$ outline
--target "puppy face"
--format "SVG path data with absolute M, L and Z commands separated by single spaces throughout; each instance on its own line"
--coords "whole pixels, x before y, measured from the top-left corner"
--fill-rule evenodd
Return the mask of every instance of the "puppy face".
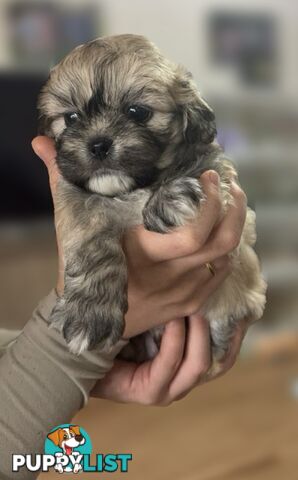
M 156 47 L 143 37 L 132 35 L 122 35 L 98 39 L 77 48 L 52 70 L 50 77 L 39 98 L 40 132 L 56 139 L 59 167 L 64 177 L 71 182 L 84 188 L 105 195 L 111 195 L 150 185 L 157 179 L 160 171 L 168 167 L 174 159 L 173 152 L 179 144 L 199 142 L 208 143 L 213 140 L 215 133 L 214 115 L 209 107 L 200 97 L 189 75 L 182 69 L 165 59 Z

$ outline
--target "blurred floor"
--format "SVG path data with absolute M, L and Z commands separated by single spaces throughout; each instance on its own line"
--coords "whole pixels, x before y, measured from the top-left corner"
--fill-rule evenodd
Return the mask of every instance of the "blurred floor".
M 298 461 L 297 457 L 298 445 L 297 427 L 298 411 L 298 399 L 291 398 L 290 386 L 295 376 L 298 377 L 298 357 L 285 359 L 280 362 L 240 361 L 228 375 L 197 389 L 184 400 L 166 408 L 153 408 L 128 405 L 119 405 L 106 401 L 92 400 L 88 406 L 75 417 L 74 422 L 84 427 L 91 437 L 94 452 L 100 453 L 119 452 L 133 454 L 133 460 L 129 465 L 129 472 L 122 477 L 132 480 L 277 480 L 283 478 L 290 480 L 297 480 Z M 112 477 L 108 474 L 85 474 L 84 478 L 98 478 L 107 479 Z M 41 474 L 40 479 L 48 480 L 61 477 L 54 473 Z M 112 478 L 122 478 L 120 473 Z M 71 474 L 68 478 L 78 478 Z

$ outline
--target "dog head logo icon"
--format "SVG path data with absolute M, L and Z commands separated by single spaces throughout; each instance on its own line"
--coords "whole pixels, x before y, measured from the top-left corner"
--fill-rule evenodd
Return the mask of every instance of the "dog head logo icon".
M 82 470 L 82 465 L 81 463 L 84 453 L 91 453 L 91 443 L 86 432 L 80 427 L 76 425 L 66 424 L 55 428 L 48 434 L 45 446 L 45 452 L 56 455 L 57 462 L 54 469 L 60 473 L 68 472 L 77 473 Z

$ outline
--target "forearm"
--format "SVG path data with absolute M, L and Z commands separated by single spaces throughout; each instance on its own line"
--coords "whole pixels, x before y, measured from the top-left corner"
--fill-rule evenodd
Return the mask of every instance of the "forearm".
M 57 425 L 69 422 L 73 416 L 86 402 L 90 391 L 98 379 L 102 378 L 112 366 L 114 357 L 123 346 L 124 342 L 119 343 L 109 354 L 101 354 L 95 351 L 89 352 L 77 357 L 69 353 L 65 341 L 56 330 L 48 328 L 47 321 L 58 297 L 52 292 L 37 308 L 21 334 L 0 360 L 0 426 L 1 430 L 0 441 L 0 477 L 5 475 L 9 478 L 14 478 L 11 469 L 11 454 L 16 453 L 43 453 L 44 442 L 48 432 Z M 37 474 L 32 474 L 16 473 L 16 478 L 35 478 Z

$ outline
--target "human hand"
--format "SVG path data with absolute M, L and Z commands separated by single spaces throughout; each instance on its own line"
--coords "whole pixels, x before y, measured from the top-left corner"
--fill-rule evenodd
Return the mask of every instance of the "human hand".
M 226 215 L 221 219 L 221 205 L 218 187 L 218 175 L 214 172 L 206 172 L 200 179 L 206 198 L 197 221 L 191 225 L 178 229 L 166 236 L 146 231 L 141 225 L 127 233 L 124 239 L 124 248 L 127 258 L 129 277 L 128 293 L 129 305 L 124 336 L 128 338 L 153 327 L 173 320 L 166 329 L 162 350 L 153 362 L 140 366 L 116 361 L 115 367 L 105 378 L 97 391 L 97 395 L 103 387 L 103 397 L 109 390 L 112 398 L 115 393 L 108 385 L 115 385 L 121 376 L 122 396 L 117 400 L 130 401 L 145 401 L 144 398 L 151 398 L 150 387 L 156 392 L 157 385 L 169 386 L 168 376 L 174 372 L 178 376 L 178 380 L 172 383 L 179 386 L 171 388 L 173 399 L 180 396 L 197 382 L 198 372 L 202 375 L 210 368 L 210 342 L 208 326 L 202 317 L 196 314 L 215 289 L 220 285 L 229 273 L 228 254 L 239 242 L 245 218 L 246 206 L 245 196 L 236 183 L 232 185 L 231 192 L 234 198 L 234 205 L 230 207 Z M 60 176 L 55 160 L 56 154 L 53 142 L 45 137 L 37 137 L 32 144 L 35 151 L 44 161 L 48 169 L 54 205 L 56 186 Z M 59 270 L 57 288 L 59 294 L 63 294 L 64 270 L 58 230 Z M 206 262 L 212 262 L 217 274 L 213 277 L 205 266 Z M 185 385 L 179 385 L 179 374 L 183 365 Z M 171 348 L 176 340 L 180 344 L 175 347 L 174 353 L 184 352 L 183 357 L 175 356 Z M 137 393 L 139 388 L 144 388 L 145 378 L 147 382 L 143 399 Z M 190 317 L 187 336 L 185 332 L 184 317 Z M 134 378 L 134 387 L 128 392 L 124 386 L 131 385 Z M 174 360 L 176 368 L 170 367 Z M 223 363 L 222 372 L 227 367 Z M 235 350 L 240 345 L 236 342 Z M 196 352 L 196 358 L 191 352 Z M 180 335 L 173 333 L 180 331 Z
M 211 357 L 209 331 L 208 324 L 202 316 L 197 314 L 190 317 L 187 329 L 184 321 L 177 319 L 167 323 L 161 342 L 160 350 L 154 359 L 141 364 L 116 359 L 112 368 L 103 379 L 98 381 L 91 392 L 92 397 L 102 398 L 124 403 L 136 403 L 144 405 L 166 406 L 185 397 L 193 388 L 215 379 L 230 370 L 234 364 L 240 351 L 241 345 L 249 324 L 250 323 L 244 320 L 238 324 L 235 334 L 231 342 L 229 351 L 224 359 L 216 367 L 216 371 L 211 368 Z

